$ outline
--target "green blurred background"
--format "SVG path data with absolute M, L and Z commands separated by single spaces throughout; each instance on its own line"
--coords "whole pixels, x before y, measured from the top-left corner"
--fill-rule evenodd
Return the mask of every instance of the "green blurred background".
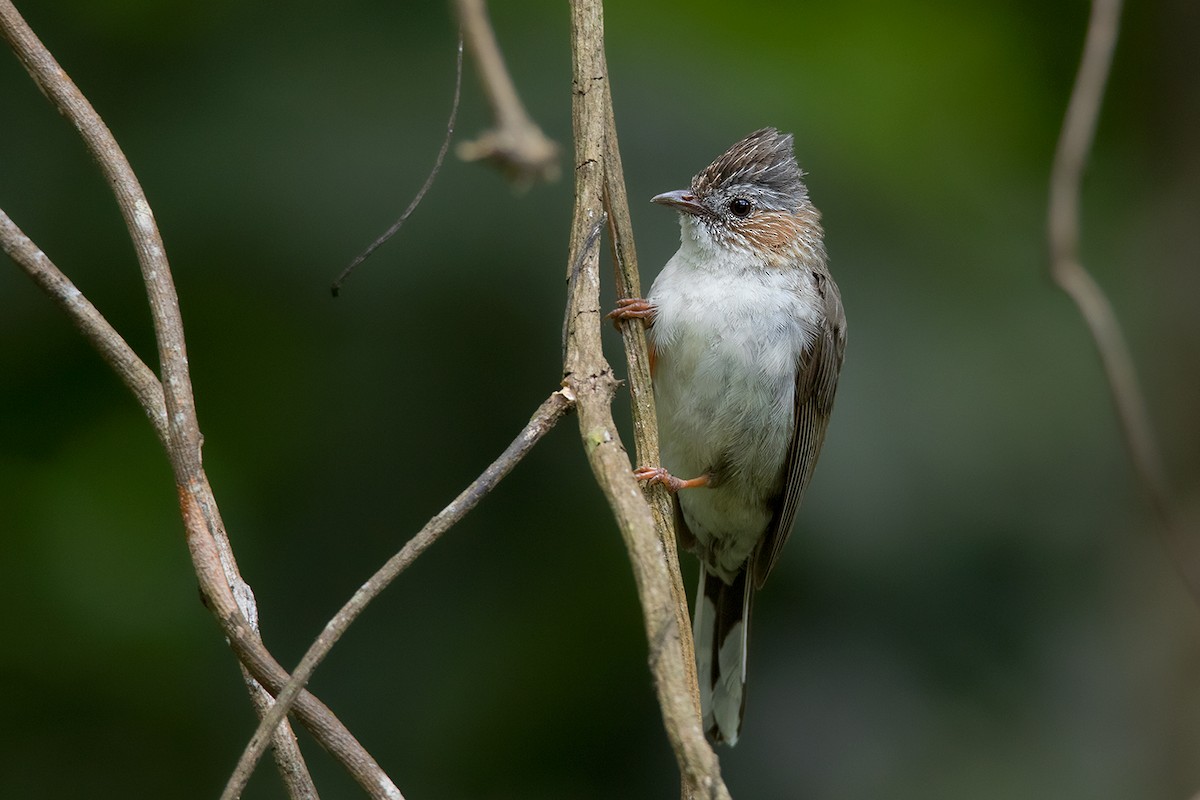
M 757 603 L 745 738 L 721 760 L 735 798 L 1188 798 L 1200 788 L 1200 616 L 1157 543 L 1122 449 L 1096 355 L 1075 310 L 1046 278 L 1043 236 L 1047 172 L 1087 21 L 1085 2 L 777 2 L 610 3 L 607 53 L 646 284 L 678 244 L 675 218 L 645 200 L 685 182 L 739 136 L 766 124 L 794 132 L 849 315 L 850 345 L 826 450 L 784 559 Z M 409 224 L 331 299 L 330 280 L 409 203 L 442 138 L 452 85 L 454 30 L 444 3 L 172 3 L 150 0 L 21 2 L 27 18 L 113 128 L 145 186 L 166 240 L 184 312 L 208 469 L 244 572 L 258 594 L 267 644 L 290 665 L 350 592 L 499 453 L 557 382 L 571 181 L 515 192 L 491 169 L 451 159 Z M 0 797 L 215 797 L 254 725 L 232 658 L 196 595 L 167 464 L 140 410 L 59 311 L 16 268 L 0 264 Z M 477 511 L 428 553 L 374 605 L 317 673 L 314 686 L 412 798 L 671 798 L 677 782 L 645 665 L 646 648 L 625 555 L 568 418 Z M 1200 7 L 1192 0 L 1162 0 L 1129 7 L 1085 191 L 1085 259 L 1111 297 L 1130 337 L 1174 483 L 1194 523 L 1200 466 Z M 139 276 L 113 200 L 71 129 L 46 104 L 14 58 L 0 59 L 0 204 L 153 364 L 154 350 Z M 571 86 L 566 2 L 495 2 L 492 18 L 532 116 L 569 149 Z M 324 796 L 355 797 L 359 790 L 304 736 Z M 459 139 L 488 126 L 487 106 L 467 65 Z M 282 797 L 270 767 L 256 774 L 247 797 Z

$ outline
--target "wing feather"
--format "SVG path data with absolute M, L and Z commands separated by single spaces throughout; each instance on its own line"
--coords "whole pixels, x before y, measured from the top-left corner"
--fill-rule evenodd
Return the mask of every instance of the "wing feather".
M 785 465 L 784 486 L 771 524 L 758 547 L 754 559 L 754 584 L 760 589 L 777 562 L 792 527 L 806 488 L 812 476 L 824 439 L 833 403 L 845 348 L 845 318 L 839 290 L 827 273 L 815 272 L 815 278 L 824 302 L 824 320 L 812 348 L 803 354 L 797 373 L 795 396 L 795 426 Z

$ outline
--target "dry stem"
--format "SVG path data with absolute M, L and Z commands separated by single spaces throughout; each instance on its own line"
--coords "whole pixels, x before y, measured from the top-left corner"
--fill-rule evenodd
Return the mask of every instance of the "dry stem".
M 546 137 L 526 111 L 505 66 L 496 37 L 489 21 L 484 0 L 455 0 L 455 8 L 469 50 L 477 68 L 482 86 L 493 112 L 494 127 L 483 133 L 474 141 L 459 144 L 458 155 L 465 160 L 488 160 L 497 166 L 515 183 L 522 186 L 538 181 L 550 181 L 558 178 L 558 145 Z
M 238 798 L 265 748 L 270 734 L 303 695 L 301 690 L 317 667 L 348 628 L 375 598 L 395 580 L 409 565 L 482 500 L 528 453 L 574 405 L 570 392 L 564 389 L 555 392 L 540 406 L 528 423 L 504 452 L 471 484 L 417 533 L 362 586 L 326 625 L 322 633 L 309 648 L 285 685 L 273 687 L 277 700 L 274 708 L 263 718 L 243 753 L 222 795 L 223 800 Z
M 640 280 L 622 164 L 620 156 L 609 83 L 606 79 L 600 86 L 605 93 L 604 205 L 608 215 L 617 297 L 641 297 Z M 631 399 L 636 463 L 640 465 L 656 465 L 660 463 L 658 432 L 645 328 L 639 321 L 627 320 L 620 324 L 626 358 Z M 680 648 L 697 718 L 702 714 L 688 601 L 679 566 L 672 499 L 664 485 L 643 485 L 643 491 L 648 499 L 666 559 L 674 599 L 676 622 L 680 632 Z M 608 73 L 602 49 L 599 54 L 602 72 Z
M 615 152 L 615 132 L 608 128 L 612 119 L 603 51 L 603 21 L 601 0 L 576 0 L 572 3 L 573 105 L 576 195 L 569 252 L 568 297 L 564 383 L 575 392 L 582 438 L 593 472 L 613 511 L 630 556 L 650 649 L 649 659 L 666 731 L 678 759 L 684 798 L 729 798 L 720 774 L 718 759 L 703 734 L 689 678 L 690 652 L 684 655 L 677 599 L 662 538 L 657 534 L 651 509 L 633 477 L 629 458 L 621 443 L 611 413 L 611 402 L 618 383 L 601 350 L 602 315 L 599 305 L 599 255 L 593 231 L 605 221 L 603 209 L 608 157 Z
M 368 258 L 381 246 L 394 236 L 405 223 L 432 186 L 440 171 L 453 136 L 460 102 L 463 59 L 463 38 L 460 32 L 457 48 L 455 84 L 449 117 L 444 137 L 433 166 L 425 181 L 399 218 L 350 263 L 331 284 L 331 292 L 334 298 L 339 296 L 341 286 L 353 270 Z
M 1088 160 L 1118 34 L 1121 0 L 1093 0 L 1084 51 L 1065 117 L 1052 168 L 1048 214 L 1048 232 L 1052 278 L 1075 303 L 1097 347 L 1113 399 L 1126 448 L 1139 481 L 1151 503 L 1165 545 L 1193 598 L 1200 604 L 1200 584 L 1190 543 L 1175 511 L 1148 412 L 1138 384 L 1133 359 L 1109 300 L 1079 258 L 1080 226 L 1080 201 L 1083 171 Z
M 91 304 L 87 302 L 46 257 L 5 215 L 0 231 L 5 251 L 58 301 L 135 394 L 159 434 L 174 473 L 190 553 L 204 599 L 252 676 L 246 676 L 247 688 L 259 710 L 268 704 L 259 684 L 281 683 L 268 667 L 275 665 L 257 631 L 257 613 L 250 587 L 242 580 L 201 461 L 201 437 L 191 387 L 182 321 L 169 264 L 151 208 L 128 161 L 102 119 L 8 0 L 0 0 L 0 31 L 44 95 L 77 130 L 110 185 L 135 248 L 150 306 L 162 375 L 156 391 L 152 374 Z M 306 721 L 319 741 L 330 750 L 374 797 L 398 797 L 388 777 L 327 708 L 309 703 Z M 274 743 L 282 777 L 293 798 L 315 797 L 317 793 L 289 728 L 279 728 Z

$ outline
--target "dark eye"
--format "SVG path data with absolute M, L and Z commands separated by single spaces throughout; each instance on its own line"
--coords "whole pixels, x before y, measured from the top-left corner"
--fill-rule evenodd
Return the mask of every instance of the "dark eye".
M 750 212 L 752 208 L 751 202 L 744 198 L 734 198 L 729 204 L 729 209 L 732 214 L 737 217 L 746 217 Z

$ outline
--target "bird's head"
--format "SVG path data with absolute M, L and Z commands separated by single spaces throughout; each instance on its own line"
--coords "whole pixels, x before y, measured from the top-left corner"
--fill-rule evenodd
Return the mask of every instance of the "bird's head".
M 680 214 L 685 243 L 690 237 L 700 249 L 714 254 L 747 257 L 763 266 L 778 267 L 798 258 L 824 256 L 818 211 L 810 204 L 802 172 L 793 154 L 793 136 L 764 127 L 736 143 L 693 178 L 689 188 L 656 195 L 651 201 L 677 209 Z

